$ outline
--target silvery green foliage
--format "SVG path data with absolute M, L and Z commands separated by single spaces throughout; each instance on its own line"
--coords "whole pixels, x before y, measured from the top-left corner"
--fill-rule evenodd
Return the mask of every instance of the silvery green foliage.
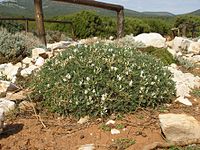
M 132 48 L 142 48 L 146 46 L 141 42 L 137 42 L 134 40 L 134 36 L 131 34 L 132 35 L 127 35 L 124 37 L 120 39 L 115 41 L 119 47 Z
M 72 114 L 79 117 L 88 115 L 97 116 L 105 116 L 114 113 L 124 113 L 133 111 L 138 107 L 155 107 L 161 104 L 171 102 L 171 99 L 175 92 L 174 83 L 171 79 L 171 74 L 160 61 L 148 55 L 141 53 L 129 48 L 121 48 L 108 44 L 97 43 L 92 45 L 77 45 L 79 46 L 69 48 L 53 59 L 52 59 L 46 63 L 38 74 L 33 78 L 32 85 L 34 92 L 32 93 L 34 97 L 43 97 L 43 105 L 52 111 L 61 114 Z
M 31 49 L 32 48 L 37 45 L 39 44 L 38 39 L 33 36 L 25 35 L 25 34 L 21 32 L 13 34 L 9 33 L 6 29 L 2 28 L 0 28 L 0 56 L 3 57 L 9 61 L 13 61 L 12 60 L 17 58 L 20 56 L 24 57 L 28 55 L 30 55 Z

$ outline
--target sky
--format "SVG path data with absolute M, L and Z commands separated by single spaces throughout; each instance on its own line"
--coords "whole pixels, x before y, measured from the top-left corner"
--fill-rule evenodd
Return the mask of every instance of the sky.
M 181 14 L 190 12 L 194 11 L 198 9 L 200 9 L 200 0 L 98 0 L 104 2 L 119 4 L 122 5 L 126 8 L 141 12 L 142 11 L 165 11 L 170 12 L 176 14 Z
M 198 9 L 200 9 L 200 0 L 97 0 L 100 1 L 105 2 L 118 4 L 122 5 L 126 8 L 133 10 L 142 12 L 143 11 L 155 11 L 153 12 L 159 11 L 163 11 L 170 12 L 174 14 L 181 14 L 190 12 L 194 11 Z M 4 0 L 0 0 L 1 1 L 3 1 Z

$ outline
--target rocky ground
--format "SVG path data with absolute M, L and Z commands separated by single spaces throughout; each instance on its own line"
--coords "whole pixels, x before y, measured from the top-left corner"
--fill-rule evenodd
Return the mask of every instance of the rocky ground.
M 153 33 L 151 34 L 143 34 L 136 37 L 129 36 L 128 38 L 139 42 L 143 42 L 146 46 L 163 47 L 167 47 L 169 51 L 173 56 L 183 60 L 191 65 L 190 69 L 184 66 L 173 64 L 167 67 L 173 73 L 173 79 L 176 84 L 176 96 L 172 104 L 168 104 L 155 110 L 149 109 L 144 109 L 140 108 L 133 113 L 122 116 L 111 116 L 107 119 L 86 117 L 79 120 L 72 118 L 60 117 L 47 113 L 39 111 L 35 103 L 30 102 L 30 98 L 26 96 L 30 91 L 22 89 L 14 84 L 19 74 L 23 77 L 29 76 L 32 72 L 40 69 L 47 59 L 50 59 L 70 45 L 94 42 L 99 40 L 96 38 L 77 42 L 69 41 L 63 41 L 56 43 L 47 45 L 48 50 L 37 48 L 32 50 L 32 58 L 26 58 L 20 63 L 14 65 L 10 63 L 0 65 L 0 77 L 5 77 L 11 81 L 0 80 L 0 127 L 1 131 L 0 138 L 0 148 L 4 150 L 10 149 L 17 150 L 35 150 L 40 149 L 55 150 L 74 150 L 78 149 L 83 150 L 90 150 L 94 149 L 103 150 L 119 150 L 123 149 L 138 150 L 143 149 L 147 150 L 159 148 L 169 148 L 170 145 L 178 145 L 182 146 L 196 144 L 200 144 L 200 113 L 199 109 L 200 105 L 200 70 L 199 66 L 200 42 L 180 37 L 176 37 L 173 41 L 168 42 L 159 34 Z M 198 94 L 194 94 L 194 89 Z M 112 43 L 112 40 L 107 41 Z

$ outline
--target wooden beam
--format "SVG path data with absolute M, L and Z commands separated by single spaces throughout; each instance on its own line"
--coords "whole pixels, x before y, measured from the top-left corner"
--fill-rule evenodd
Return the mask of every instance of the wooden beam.
M 117 13 L 117 36 L 118 38 L 122 38 L 124 35 L 124 10 L 122 9 L 118 12 Z
M 42 44 L 46 45 L 46 39 L 45 35 L 44 22 L 43 15 L 42 4 L 42 0 L 34 0 L 35 10 L 35 17 L 37 30 L 37 34 L 39 38 L 42 43 Z
M 65 2 L 69 3 L 78 4 L 90 6 L 101 8 L 115 11 L 119 12 L 120 10 L 124 9 L 123 6 L 114 4 L 107 3 L 95 1 L 93 0 L 52 0 L 55 1 Z

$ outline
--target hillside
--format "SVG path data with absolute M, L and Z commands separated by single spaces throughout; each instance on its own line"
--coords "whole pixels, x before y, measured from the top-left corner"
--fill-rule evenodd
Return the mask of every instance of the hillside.
M 97 8 L 79 5 L 75 5 L 73 4 L 56 2 L 48 0 L 43 0 L 43 8 L 45 17 L 50 18 L 48 17 L 53 17 L 63 15 L 65 15 L 78 12 L 82 10 L 93 10 L 97 11 L 97 13 L 104 15 L 111 16 L 115 15 L 115 13 L 111 11 Z M 33 17 L 34 15 L 34 5 L 33 0 L 5 0 L 7 1 L 0 2 L 0 16 L 16 16 Z M 148 16 L 174 16 L 173 14 L 165 12 L 139 12 L 131 10 L 125 9 L 125 15 L 128 16 Z
M 200 9 L 197 10 L 188 14 L 192 15 L 196 15 L 200 16 Z

